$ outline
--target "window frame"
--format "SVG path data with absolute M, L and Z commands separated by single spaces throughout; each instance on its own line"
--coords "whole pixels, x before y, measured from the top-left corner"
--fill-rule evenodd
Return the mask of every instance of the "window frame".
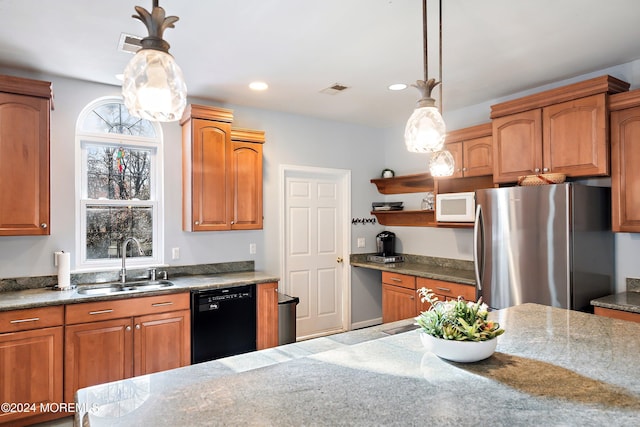
M 87 219 L 87 206 L 103 205 L 108 206 L 135 206 L 152 207 L 152 256 L 132 257 L 127 259 L 127 267 L 142 268 L 164 264 L 164 237 L 163 170 L 162 129 L 159 123 L 149 121 L 153 127 L 156 137 L 145 137 L 117 134 L 89 132 L 83 130 L 84 120 L 97 108 L 105 104 L 116 103 L 124 105 L 123 97 L 103 97 L 90 102 L 80 113 L 76 124 L 75 157 L 76 174 L 75 185 L 75 197 L 77 213 L 76 223 L 76 271 L 92 271 L 115 270 L 121 268 L 121 258 L 97 259 L 87 259 L 86 235 Z M 150 191 L 149 200 L 122 200 L 88 199 L 87 158 L 87 149 L 91 146 L 106 146 L 150 150 L 150 170 L 149 177 Z

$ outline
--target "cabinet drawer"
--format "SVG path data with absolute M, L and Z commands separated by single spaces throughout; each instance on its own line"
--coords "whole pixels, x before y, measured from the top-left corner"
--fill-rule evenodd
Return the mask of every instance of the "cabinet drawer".
M 408 275 L 389 272 L 384 271 L 386 272 L 382 272 L 382 282 L 391 285 L 398 286 L 410 289 L 416 289 L 416 277 Z
M 190 306 L 190 297 L 189 293 L 180 293 L 178 294 L 173 294 L 139 298 L 122 299 L 89 303 L 84 303 L 66 306 L 66 324 L 73 324 L 113 319 L 178 310 L 188 310 Z
M 467 301 L 475 301 L 476 290 L 474 286 L 466 285 L 455 283 L 432 279 L 422 278 L 417 278 L 417 290 L 423 287 L 431 289 L 436 294 L 437 294 L 440 300 L 446 299 L 444 300 L 456 299 L 460 296 Z
M 60 306 L 35 308 L 0 312 L 0 333 L 12 332 L 56 326 L 62 326 L 64 318 L 64 306 Z

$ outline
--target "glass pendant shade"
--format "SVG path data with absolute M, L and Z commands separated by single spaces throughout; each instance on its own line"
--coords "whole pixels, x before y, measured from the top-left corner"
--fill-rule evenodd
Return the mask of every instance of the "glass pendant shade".
M 406 125 L 404 134 L 406 147 L 409 152 L 420 153 L 429 153 L 436 152 L 442 149 L 445 139 L 446 129 L 444 121 L 437 108 L 433 106 L 417 107 L 408 120 Z
M 429 165 L 430 174 L 435 177 L 444 177 L 453 175 L 455 166 L 455 162 L 453 157 L 451 153 L 447 150 L 444 150 L 433 153 L 430 160 Z
M 131 114 L 148 120 L 168 122 L 177 120 L 181 118 L 186 105 L 187 97 L 187 90 L 182 71 L 170 54 L 159 50 L 151 49 L 140 49 L 125 68 L 122 89 L 125 104 Z

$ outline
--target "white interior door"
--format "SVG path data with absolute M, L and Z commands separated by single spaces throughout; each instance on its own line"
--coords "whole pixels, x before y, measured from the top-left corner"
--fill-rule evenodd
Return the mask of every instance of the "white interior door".
M 346 227 L 345 206 L 345 194 L 348 190 L 343 176 L 318 170 L 304 171 L 285 171 L 284 178 L 285 204 L 284 233 L 284 264 L 285 292 L 300 299 L 297 309 L 296 333 L 298 338 L 305 338 L 322 335 L 347 329 L 349 312 L 344 309 L 349 299 L 345 285 L 346 271 L 344 245 Z

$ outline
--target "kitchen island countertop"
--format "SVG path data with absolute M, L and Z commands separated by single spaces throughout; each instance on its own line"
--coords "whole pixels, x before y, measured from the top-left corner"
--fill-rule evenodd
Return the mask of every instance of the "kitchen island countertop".
M 422 348 L 418 330 L 388 335 L 383 331 L 410 324 L 412 319 L 311 340 L 79 390 L 76 398 L 80 411 L 76 413 L 76 425 L 104 426 L 135 425 L 175 426 L 248 425 L 282 426 L 315 425 L 433 425 L 462 426 L 597 425 L 636 426 L 640 418 L 640 371 L 632 360 L 640 351 L 640 324 L 535 304 L 525 304 L 490 313 L 490 317 L 499 321 L 506 331 L 499 339 L 496 353 L 484 361 L 467 364 L 447 362 Z

